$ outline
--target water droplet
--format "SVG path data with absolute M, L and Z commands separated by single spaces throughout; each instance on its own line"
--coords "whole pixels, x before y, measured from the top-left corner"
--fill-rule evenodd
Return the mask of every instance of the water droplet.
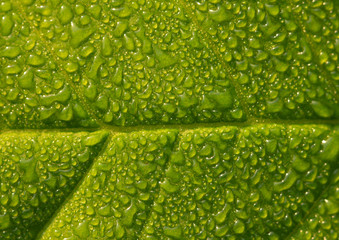
M 5 12 L 12 10 L 12 3 L 8 1 L 4 2 L 1 2 L 0 11 Z
M 123 237 L 125 234 L 125 230 L 123 226 L 121 225 L 119 221 L 116 222 L 115 231 L 115 237 L 118 239 L 124 238 Z
M 31 69 L 27 69 L 18 79 L 18 82 L 19 86 L 25 89 L 33 89 L 34 87 L 35 81 L 34 83 L 33 77 L 34 77 L 33 73 Z
M 118 8 L 113 8 L 112 10 L 113 14 L 117 16 L 118 17 L 122 18 L 126 18 L 130 16 L 132 13 L 132 9 L 125 5 L 125 6 Z
M 268 153 L 274 153 L 276 151 L 277 147 L 277 142 L 278 144 L 277 140 L 273 139 L 269 140 L 266 140 L 266 148 Z
M 44 57 L 39 55 L 32 54 L 30 55 L 29 56 L 27 60 L 27 64 L 35 67 L 44 65 L 46 61 Z
M 225 7 L 221 5 L 219 5 L 216 9 L 210 10 L 209 9 L 209 14 L 211 18 L 212 19 L 218 23 L 223 23 L 221 22 L 230 21 L 228 20 L 232 19 L 233 15 L 231 11 L 225 9 Z
M 11 225 L 11 220 L 9 215 L 7 214 L 3 214 L 5 215 L 0 215 L 0 230 L 4 230 L 10 227 Z
M 311 14 L 308 15 L 308 20 L 307 20 L 305 25 L 307 30 L 311 31 L 312 33 L 316 33 L 320 31 L 322 27 L 322 22 L 317 18 L 313 15 Z
M 269 4 L 265 4 L 265 7 L 268 13 L 273 16 L 277 16 L 279 14 L 280 10 L 278 5 Z
M 292 167 L 296 170 L 300 172 L 304 172 L 308 170 L 310 166 L 310 165 L 309 161 L 308 163 L 306 158 L 306 160 L 301 159 L 298 155 L 294 154 L 296 155 L 293 155 L 292 162 Z
M 56 117 L 60 120 L 65 121 L 69 121 L 73 119 L 73 109 L 71 105 L 70 104 L 65 107 L 59 112 L 58 113 L 57 115 L 56 113 Z
M 81 223 L 75 228 L 74 232 L 75 234 L 76 235 L 82 239 L 85 239 L 89 237 L 90 233 L 88 227 L 88 223 L 89 222 L 85 221 Z
M 212 147 L 208 144 L 204 146 L 203 146 L 199 152 L 199 155 L 202 156 L 211 156 L 213 152 L 213 151 Z
M 14 23 L 11 16 L 9 15 L 4 15 L 6 16 L 2 16 L 1 21 L 0 19 L 1 32 L 3 36 L 7 36 L 11 34 L 12 32 L 13 26 L 14 28 Z
M 135 43 L 133 38 L 135 37 L 130 34 L 126 33 L 125 35 L 124 33 L 124 45 L 126 49 L 130 51 L 134 51 L 135 49 Z
M 13 64 L 13 65 L 6 66 L 3 70 L 4 74 L 8 75 L 17 74 L 21 72 L 22 68 L 18 65 L 17 64 Z
M 83 44 L 84 42 L 88 40 L 90 36 L 94 33 L 94 29 L 91 27 L 81 28 L 77 26 L 74 22 L 71 22 L 71 40 L 70 42 L 72 46 L 76 48 Z
M 57 102 L 66 103 L 71 96 L 72 93 L 70 89 L 66 84 L 65 87 L 56 94 L 46 95 L 41 96 L 40 99 L 41 104 L 45 106 L 50 106 L 55 102 Z
M 101 10 L 102 10 L 100 5 L 91 5 L 88 10 L 94 18 L 98 20 L 100 18 Z
M 39 110 L 39 118 L 40 120 L 44 120 L 50 118 L 56 111 L 57 110 L 53 107 L 49 108 L 41 107 Z
M 311 105 L 312 108 L 319 117 L 328 118 L 332 116 L 333 116 L 334 113 L 332 109 L 325 104 L 319 101 L 312 101 L 310 105 Z
M 322 142 L 323 148 L 323 149 L 320 154 L 320 157 L 325 160 L 329 160 L 331 161 L 335 160 L 339 153 L 339 136 L 338 132 L 335 132 L 334 136 L 332 136 Z
M 87 57 L 95 51 L 94 47 L 91 45 L 85 45 L 82 49 L 81 47 L 80 54 L 81 56 L 85 58 Z
M 184 164 L 184 159 L 185 161 L 184 155 L 182 151 L 179 151 L 172 153 L 170 157 L 170 162 L 174 163 L 175 164 L 180 165 Z
M 37 182 L 39 178 L 37 174 L 36 169 L 37 159 L 33 157 L 32 158 L 26 159 L 24 158 L 19 161 L 19 165 L 23 172 L 24 172 L 23 177 L 22 177 L 24 182 L 30 183 Z
M 128 22 L 124 21 L 118 21 L 116 26 L 114 30 L 113 29 L 113 34 L 114 36 L 120 38 L 118 37 L 122 37 L 124 33 L 125 33 L 128 28 Z
M 112 213 L 110 204 L 108 204 L 104 206 L 99 208 L 98 210 L 98 214 L 105 217 L 112 216 L 113 216 L 113 211 Z
M 78 69 L 78 64 L 75 62 L 68 62 L 67 64 L 66 62 L 65 69 L 68 73 L 72 73 L 77 71 Z
M 90 80 L 88 87 L 84 89 L 84 96 L 88 98 L 89 100 L 94 101 L 97 96 L 97 88 L 95 84 L 91 81 Z
M 1 56 L 9 58 L 14 58 L 18 56 L 19 54 L 20 56 L 21 51 L 19 47 L 7 46 L 6 48 L 1 51 L 0 56 Z
M 182 239 L 182 230 L 181 226 L 171 227 L 167 227 L 167 226 L 163 228 L 164 234 L 168 237 L 175 239 Z
M 227 215 L 231 209 L 232 208 L 230 204 L 226 204 L 222 210 L 216 214 L 214 218 L 215 218 L 216 223 L 219 224 L 219 225 L 224 223 L 226 219 Z
M 86 214 L 89 215 L 93 215 L 95 212 L 93 207 L 88 205 L 86 208 Z
M 283 103 L 280 98 L 277 98 L 271 101 L 269 100 L 266 100 L 267 108 L 267 112 L 272 113 L 280 112 L 283 108 Z
M 223 225 L 225 226 L 217 226 L 215 231 L 215 235 L 218 237 L 222 237 L 221 238 L 225 236 L 227 233 L 229 229 L 227 225 Z M 229 239 L 231 239 L 230 237 Z
M 157 65 L 158 68 L 165 68 L 173 65 L 177 63 L 177 59 L 174 57 L 168 54 L 155 45 L 153 45 L 153 49 L 156 57 L 159 63 Z
M 224 89 L 227 91 L 219 92 L 214 92 L 212 91 L 206 94 L 207 98 L 213 102 L 214 103 L 214 107 L 218 109 L 224 109 L 231 108 L 233 105 L 233 100 L 234 102 L 233 96 L 230 90 Z
M 237 47 L 238 43 L 237 41 L 237 37 L 235 36 L 230 36 L 227 41 L 228 45 L 228 47 L 232 49 Z
M 233 229 L 236 234 L 240 234 L 244 232 L 245 230 L 245 224 L 240 220 L 236 220 L 234 224 Z
M 168 179 L 165 179 L 165 181 L 161 183 L 160 184 L 161 188 L 163 188 L 166 192 L 170 193 L 174 193 L 178 191 L 180 189 L 179 186 L 174 185 L 170 183 Z
M 137 212 L 137 207 L 132 202 L 131 206 L 128 207 L 123 213 L 122 224 L 123 224 L 128 227 L 131 227 L 133 224 L 135 215 Z
M 329 198 L 331 199 L 326 199 L 324 200 L 326 208 L 327 208 L 327 214 L 332 215 L 333 215 L 339 212 L 339 203 L 334 199 L 333 199 Z
M 84 144 L 87 146 L 93 146 L 99 143 L 104 141 L 108 135 L 108 132 L 104 131 L 99 131 L 89 134 L 84 141 Z
M 102 42 L 102 55 L 107 57 L 108 56 L 112 55 L 113 51 L 113 49 L 111 43 L 111 42 L 108 36 L 104 36 L 106 37 L 103 37 Z
M 295 182 L 298 178 L 298 176 L 295 171 L 291 169 L 286 174 L 284 179 L 280 182 L 274 182 L 273 187 L 274 191 L 279 192 L 286 190 L 292 187 Z

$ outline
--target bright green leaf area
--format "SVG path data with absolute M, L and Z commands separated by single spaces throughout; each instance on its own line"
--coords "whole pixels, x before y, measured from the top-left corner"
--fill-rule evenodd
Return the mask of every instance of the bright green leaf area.
M 218 0 L 0 0 L 0 240 L 35 239 L 299 239 L 339 239 L 339 6 L 337 0 L 274 0 L 252 1 Z

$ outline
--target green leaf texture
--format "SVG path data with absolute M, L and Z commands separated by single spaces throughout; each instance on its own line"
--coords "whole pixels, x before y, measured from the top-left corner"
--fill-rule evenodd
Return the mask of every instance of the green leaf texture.
M 266 0 L 260 1 L 212 0 L 0 0 L 0 239 L 75 239 L 339 239 L 339 3 L 335 0 Z

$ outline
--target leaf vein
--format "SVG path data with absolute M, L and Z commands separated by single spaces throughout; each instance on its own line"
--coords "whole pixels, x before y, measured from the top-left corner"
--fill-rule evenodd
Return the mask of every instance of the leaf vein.
M 114 133 L 110 132 L 106 139 L 97 155 L 94 157 L 90 165 L 86 171 L 82 176 L 81 178 L 61 204 L 60 204 L 51 217 L 45 224 L 42 228 L 40 232 L 38 234 L 36 238 L 37 240 L 41 238 L 43 234 L 49 226 L 53 223 L 54 219 L 58 216 L 58 214 L 63 208 L 72 198 L 78 189 L 83 183 L 88 175 L 88 174 L 93 167 L 98 158 L 104 153 L 112 139 Z

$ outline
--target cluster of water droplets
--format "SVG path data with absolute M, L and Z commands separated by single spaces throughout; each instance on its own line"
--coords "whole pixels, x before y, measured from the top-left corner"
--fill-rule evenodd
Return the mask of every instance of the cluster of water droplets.
M 251 1 L 247 2 L 231 1 L 197 1 L 191 4 L 199 23 L 218 48 L 221 58 L 230 66 L 236 83 L 240 85 L 239 90 L 254 117 L 265 118 L 299 119 L 306 118 L 332 118 L 338 116 L 338 32 L 339 24 L 333 1 L 293 1 L 293 3 L 274 1 Z
M 338 116 L 338 22 L 332 1 L 301 1 L 291 4 L 274 1 L 258 2 L 214 1 L 186 2 L 179 1 L 109 1 L 100 3 L 96 1 L 66 2 L 43 1 L 1 2 L 1 41 L 5 44 L 0 48 L 2 72 L 0 107 L 4 123 L 12 127 L 35 126 L 93 126 L 94 118 L 102 122 L 115 125 L 136 125 L 140 124 L 242 121 L 248 117 L 246 113 L 257 118 L 303 119 L 332 118 Z
M 98 148 L 94 146 L 104 140 L 105 134 L 100 132 L 95 134 L 81 133 L 57 133 L 51 134 L 25 133 L 21 135 L 3 134 L 0 137 L 0 163 L 1 167 L 0 174 L 0 235 L 2 239 L 33 239 L 45 223 L 73 189 L 88 168 L 93 158 L 97 154 Z
M 335 239 L 338 208 L 338 198 L 337 194 L 338 178 L 332 178 L 332 174 L 335 170 L 338 151 L 332 151 L 339 139 L 337 133 L 331 132 L 328 127 L 310 127 L 265 125 L 245 128 L 230 127 L 210 129 L 190 130 L 182 132 L 166 130 L 114 135 L 106 151 L 93 166 L 85 180 L 68 203 L 64 205 L 56 218 L 43 235 L 42 239 L 77 237 L 82 238 L 105 238 L 124 239 L 137 237 L 142 239 L 151 238 L 194 239 L 221 238 L 240 239 L 244 238 L 265 239 L 268 235 L 272 239 L 300 234 L 313 235 L 321 231 L 323 235 Z M 299 224 L 308 227 L 305 223 L 313 213 L 319 225 L 309 226 L 310 231 L 296 228 Z M 312 208 L 320 198 L 322 211 L 318 212 Z M 332 189 L 328 195 L 322 195 L 322 190 L 328 186 Z M 327 220 L 322 224 L 322 216 Z

